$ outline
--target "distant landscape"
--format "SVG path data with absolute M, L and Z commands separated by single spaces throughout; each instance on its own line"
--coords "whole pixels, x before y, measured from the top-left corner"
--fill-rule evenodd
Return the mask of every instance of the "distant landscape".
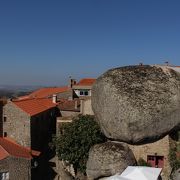
M 4 98 L 2 97 L 9 98 L 14 98 L 19 96 L 23 96 L 28 94 L 37 89 L 42 88 L 39 86 L 23 86 L 13 85 L 15 86 L 11 85 L 0 85 L 0 98 Z

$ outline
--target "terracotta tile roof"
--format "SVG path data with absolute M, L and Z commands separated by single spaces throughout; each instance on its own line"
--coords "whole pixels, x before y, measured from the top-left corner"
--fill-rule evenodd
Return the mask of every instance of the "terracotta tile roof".
M 56 107 L 57 104 L 53 103 L 51 98 L 47 99 L 49 98 L 31 98 L 33 99 L 16 100 L 12 100 L 13 103 L 25 112 L 31 116 L 33 116 L 40 113 L 45 111 L 54 107 Z
M 60 110 L 65 111 L 72 111 L 79 112 L 80 110 L 80 100 L 79 99 L 69 100 L 64 99 L 60 99 L 59 103 L 58 101 L 58 106 Z M 75 107 L 75 103 L 77 103 L 77 110 Z
M 9 155 L 7 151 L 0 145 L 0 160 L 7 158 Z
M 77 86 L 91 86 L 95 83 L 96 79 L 92 78 L 83 78 L 85 79 L 81 79 L 77 84 L 74 85 Z
M 0 160 L 1 160 L 10 156 L 23 158 L 32 159 L 33 156 L 39 156 L 40 154 L 40 152 L 36 151 L 32 150 L 34 151 L 29 150 L 29 149 L 18 144 L 14 141 L 9 138 L 4 138 L 0 137 Z
M 63 87 L 59 87 L 49 88 L 42 88 L 33 92 L 30 94 L 29 93 L 29 97 L 43 98 L 51 96 L 54 94 L 56 94 L 68 91 L 69 89 L 69 87 L 67 86 Z

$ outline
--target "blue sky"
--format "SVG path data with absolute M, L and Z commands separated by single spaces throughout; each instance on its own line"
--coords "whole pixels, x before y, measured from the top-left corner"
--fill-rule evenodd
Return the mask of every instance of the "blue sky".
M 97 77 L 109 68 L 120 66 L 142 63 L 147 64 L 161 64 L 168 60 L 171 64 L 180 65 L 180 0 L 80 0 L 0 0 L 0 84 L 25 85 L 61 85 L 66 84 L 69 76 L 79 79 L 85 77 Z

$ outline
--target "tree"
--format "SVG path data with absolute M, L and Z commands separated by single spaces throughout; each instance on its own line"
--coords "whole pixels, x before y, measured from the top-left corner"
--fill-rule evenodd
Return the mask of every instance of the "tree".
M 87 115 L 83 116 L 81 115 L 74 119 L 72 123 L 66 124 L 62 126 L 62 134 L 55 138 L 54 142 L 59 159 L 67 161 L 71 164 L 73 164 L 75 171 L 79 170 L 80 172 L 85 173 L 86 168 L 86 164 L 88 157 L 88 153 L 91 147 L 95 144 L 101 143 L 106 141 L 106 137 L 101 133 L 99 126 L 94 120 L 94 116 Z

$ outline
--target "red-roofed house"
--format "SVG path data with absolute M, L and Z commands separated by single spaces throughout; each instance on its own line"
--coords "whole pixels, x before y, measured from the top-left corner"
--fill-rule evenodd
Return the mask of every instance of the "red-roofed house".
M 48 98 L 52 97 L 55 93 L 57 96 L 57 98 L 68 98 L 72 96 L 72 92 L 71 88 L 70 88 L 67 86 L 63 87 L 59 87 L 43 88 L 39 89 L 35 91 L 28 95 L 28 97 L 33 98 Z
M 0 137 L 0 179 L 25 179 L 30 180 L 31 178 L 31 160 L 40 155 L 40 152 L 36 151 L 32 151 L 18 144 L 14 141 L 8 138 L 4 138 Z
M 91 96 L 91 92 L 92 86 L 95 82 L 96 79 L 90 78 L 84 78 L 86 79 L 81 79 L 78 83 L 73 85 L 72 88 L 78 97 L 82 97 Z
M 42 98 L 30 98 L 32 99 L 17 100 L 13 100 L 8 102 L 3 108 L 3 136 L 5 137 L 9 137 L 13 139 L 19 143 L 21 145 L 26 147 L 30 147 L 33 149 L 41 151 L 46 147 L 48 143 L 51 139 L 52 134 L 55 134 L 56 128 L 56 122 L 57 110 L 56 108 L 57 104 L 53 103 L 52 99 Z
M 55 103 L 54 98 L 26 98 L 19 100 L 19 99 L 8 101 L 6 105 L 3 108 L 3 134 L 4 138 L 6 137 L 14 139 L 18 144 L 25 147 L 29 147 L 31 149 L 36 150 L 41 152 L 41 154 L 38 158 L 38 162 L 39 166 L 36 168 L 31 170 L 31 175 L 32 179 L 46 179 L 47 176 L 51 174 L 48 173 L 49 164 L 48 166 L 48 159 L 50 150 L 49 148 L 49 144 L 52 140 L 52 135 L 56 133 L 56 118 L 59 114 L 59 110 L 57 108 L 57 103 Z

